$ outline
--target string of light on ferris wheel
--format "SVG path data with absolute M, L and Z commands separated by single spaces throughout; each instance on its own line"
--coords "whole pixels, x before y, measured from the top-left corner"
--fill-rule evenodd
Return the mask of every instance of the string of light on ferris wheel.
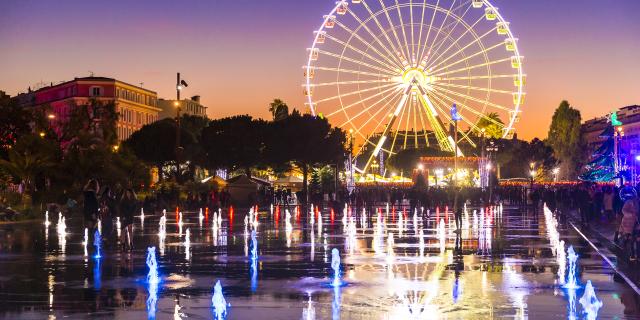
M 486 92 L 505 94 L 512 95 L 513 91 L 504 90 L 489 88 L 485 88 L 477 87 L 473 86 L 461 85 L 446 83 L 436 83 L 438 84 L 434 84 L 434 86 L 441 86 L 472 90 Z
M 466 61 L 477 56 L 484 54 L 486 55 L 489 52 L 497 48 L 500 48 L 504 46 L 504 42 L 499 43 L 483 49 L 465 57 L 444 66 L 441 64 L 451 59 L 456 55 L 462 52 L 461 50 L 455 53 L 448 58 L 444 60 L 433 66 L 428 67 L 426 70 L 431 70 L 431 73 L 436 73 L 442 70 L 447 69 L 455 65 Z M 442 66 L 437 69 L 434 68 Z
M 437 43 L 436 39 L 437 40 L 439 36 L 442 31 L 445 24 L 449 16 L 449 12 L 451 12 L 455 3 L 455 1 L 454 0 L 451 4 L 450 9 L 443 13 L 445 13 L 445 17 L 442 21 L 439 28 L 438 29 L 433 41 L 430 43 Z M 438 11 L 440 1 L 438 0 L 438 2 L 436 6 L 436 8 L 434 8 L 434 17 L 437 10 Z M 428 35 L 426 41 L 425 39 L 425 44 L 429 42 L 429 38 Z M 426 45 L 425 48 L 422 53 L 421 57 L 423 57 L 425 53 L 424 50 L 426 50 Z M 429 50 L 434 49 L 432 48 L 434 47 L 430 46 Z M 431 52 L 430 51 L 427 57 L 430 56 Z M 429 31 L 431 30 L 431 26 L 430 24 L 430 29 Z M 466 15 L 466 10 L 465 13 Z M 433 24 L 433 19 L 432 22 Z
M 444 113 L 446 118 L 450 121 L 452 121 L 451 116 L 450 118 L 445 110 L 449 105 L 439 97 L 436 91 L 432 91 L 433 95 L 432 96 L 435 100 L 440 102 L 443 107 L 438 107 L 440 111 Z M 458 140 L 464 139 L 474 147 L 477 146 L 476 145 L 469 136 L 468 133 L 459 128 L 458 131 L 462 134 L 462 138 Z M 475 123 L 471 122 L 460 112 L 460 116 L 462 121 L 469 125 L 473 129 L 479 129 Z M 467 108 L 463 103 L 459 103 L 456 101 L 445 95 L 441 96 L 449 100 L 451 104 L 456 104 L 462 106 L 463 108 Z M 473 112 L 476 110 L 469 108 Z
M 348 10 L 349 14 L 365 29 L 387 53 L 389 57 L 393 57 L 399 59 L 394 52 L 389 51 L 389 49 L 386 45 L 382 44 L 382 42 L 373 32 L 363 20 L 355 14 L 353 10 Z M 395 46 L 392 42 L 388 34 L 378 21 L 376 16 L 372 15 L 372 12 L 366 3 L 367 2 L 361 2 L 370 14 L 370 16 L 367 20 L 367 23 L 372 17 L 374 21 L 393 50 L 393 51 L 398 52 L 397 48 Z M 402 66 L 402 62 L 399 60 L 400 66 Z
M 383 96 L 383 99 L 386 92 L 398 89 L 396 84 L 392 84 L 394 87 L 389 88 L 385 90 L 352 103 L 334 112 L 327 115 L 327 117 L 331 117 L 336 114 L 342 112 L 346 111 L 346 110 L 351 108 L 354 106 L 358 105 L 371 99 L 378 96 Z M 360 90 L 362 92 L 366 90 Z
M 437 103 L 434 103 L 434 104 L 438 110 L 444 114 L 445 119 L 447 119 L 450 123 L 452 120 L 447 111 L 449 107 L 445 102 L 440 99 L 435 95 L 430 96 L 435 99 Z M 461 129 L 463 128 L 458 128 L 458 132 L 462 133 L 462 138 L 458 139 L 461 140 L 466 139 L 471 145 L 475 147 L 475 143 L 471 140 L 467 133 L 466 133 Z M 472 125 L 464 116 L 460 115 L 462 120 L 467 123 L 467 124 Z
M 392 44 L 390 38 L 378 20 L 376 15 L 375 15 L 366 3 L 366 1 L 362 1 L 362 3 L 365 7 L 369 13 L 380 30 L 380 31 L 384 33 L 385 37 L 392 46 L 395 52 L 402 53 L 404 59 L 408 61 L 404 53 L 401 49 L 401 44 L 394 25 L 389 15 L 384 2 L 379 0 L 383 12 L 384 12 L 388 22 L 388 25 L 391 26 L 391 30 L 398 45 L 398 47 Z
M 344 94 L 340 94 L 330 97 L 315 101 L 316 105 L 324 102 L 333 100 L 338 99 L 341 97 L 345 97 L 355 95 L 362 93 L 381 89 L 386 88 L 391 86 L 395 86 L 398 84 L 393 83 L 389 83 L 383 85 L 369 88 L 356 91 Z
M 470 107 L 464 103 L 457 101 L 453 99 L 447 95 L 442 94 L 436 91 L 432 91 L 434 94 L 434 96 L 439 96 L 440 98 L 448 100 L 451 103 L 455 103 L 460 106 L 479 117 L 485 119 L 498 126 L 502 129 L 504 128 L 504 124 L 499 122 L 483 113 L 478 111 L 474 108 Z M 472 129 L 481 130 L 475 123 L 471 124 Z M 442 103 L 445 104 L 447 103 Z
M 364 56 L 369 58 L 369 59 L 378 63 L 379 64 L 384 66 L 390 70 L 395 71 L 397 67 L 398 66 L 393 66 L 386 63 L 378 59 L 373 57 L 367 53 L 361 50 L 356 48 L 350 44 L 339 39 L 328 34 L 325 37 L 343 46 L 345 49 L 348 48 Z
M 440 52 L 441 47 L 446 41 L 446 37 L 438 43 L 437 47 L 435 46 L 435 50 L 431 51 L 428 57 L 427 66 L 435 62 L 454 46 L 456 46 L 461 39 L 470 32 L 475 33 L 471 30 L 476 27 L 476 25 L 483 21 L 484 21 L 484 17 L 482 16 L 476 20 L 471 26 L 463 22 L 466 29 L 456 40 L 452 41 L 445 51 Z M 462 20 L 464 17 L 464 15 L 457 18 L 456 26 L 447 33 L 449 37 Z M 442 29 L 438 29 L 439 33 Z
M 362 66 L 367 67 L 374 70 L 377 70 L 391 76 L 393 75 L 395 70 L 386 69 L 381 67 L 376 66 L 363 62 L 360 60 L 355 59 L 348 57 L 335 53 L 328 51 L 322 50 L 318 50 L 318 53 L 321 54 L 348 61 L 352 63 L 358 64 Z
M 444 75 L 453 74 L 458 73 L 464 71 L 468 71 L 482 67 L 490 66 L 493 65 L 508 61 L 511 61 L 511 57 L 502 59 L 496 60 L 494 60 L 487 62 L 466 67 L 440 73 L 432 74 L 433 76 L 440 77 Z
M 352 35 L 352 37 L 357 39 L 366 46 L 378 55 L 392 64 L 396 65 L 397 68 L 403 68 L 402 64 L 400 60 L 392 59 L 389 57 L 395 57 L 395 55 L 389 51 L 387 47 L 383 45 L 383 50 L 387 50 L 387 54 L 382 53 L 374 46 L 369 42 L 362 38 L 358 33 L 359 29 L 364 27 L 370 34 L 375 40 L 380 41 L 376 36 L 372 34 L 371 30 L 365 25 L 361 25 L 357 28 L 353 30 L 344 24 L 337 20 L 336 21 L 336 25 L 341 27 L 343 30 Z
M 375 77 L 379 77 L 382 75 L 378 73 L 373 73 L 362 71 L 350 69 L 343 69 L 330 67 L 326 67 L 314 66 L 313 69 L 316 70 L 335 72 L 347 73 L 361 75 L 367 75 Z M 308 69 L 305 65 L 304 69 Z M 312 83 L 311 86 L 313 85 Z M 307 85 L 302 85 L 305 86 Z
M 505 107 L 489 101 L 487 100 L 481 100 L 477 98 L 457 92 L 458 91 L 452 91 L 448 89 L 443 88 L 441 85 L 435 85 L 434 83 L 434 87 L 436 87 L 441 90 L 447 93 L 460 97 L 464 99 L 468 99 L 485 105 L 494 107 L 501 110 L 507 111 L 511 111 L 511 109 Z
M 384 96 L 380 99 L 374 103 L 360 111 L 359 113 L 352 117 L 347 116 L 347 120 L 343 122 L 343 123 L 339 125 L 340 128 L 344 127 L 347 124 L 352 124 L 353 126 L 353 121 L 379 104 L 385 101 L 389 101 L 390 99 L 394 99 L 394 97 L 398 96 L 401 92 L 400 90 L 396 90 L 391 96 Z M 379 108 L 378 110 L 372 117 L 374 116 L 384 108 L 383 106 L 383 108 Z
M 317 87 L 329 86 L 340 85 L 346 85 L 361 84 L 382 83 L 389 83 L 389 81 L 384 79 L 378 79 L 376 80 L 360 80 L 344 81 L 328 82 L 320 83 L 316 83 L 311 85 L 312 88 Z

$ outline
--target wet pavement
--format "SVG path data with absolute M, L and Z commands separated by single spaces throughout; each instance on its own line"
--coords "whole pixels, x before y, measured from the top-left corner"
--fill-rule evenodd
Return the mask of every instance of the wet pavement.
M 250 210 L 222 211 L 220 226 L 211 212 L 199 219 L 199 212 L 184 212 L 181 229 L 175 212 L 166 213 L 166 236 L 159 236 L 160 216 L 136 217 L 133 233 L 134 250 L 127 254 L 114 244 L 116 230 L 103 246 L 102 258 L 96 260 L 92 236 L 88 238 L 86 255 L 81 217 L 66 217 L 66 233 L 57 228 L 58 216 L 51 215 L 49 227 L 41 222 L 0 226 L 0 319 L 114 318 L 119 319 L 213 319 L 212 298 L 214 285 L 219 279 L 228 307 L 227 319 L 490 319 L 494 318 L 543 319 L 640 319 L 640 297 L 572 227 L 561 221 L 555 228 L 555 218 L 506 206 L 501 208 L 468 208 L 463 218 L 461 232 L 456 233 L 454 217 L 443 208 L 411 212 L 395 207 L 382 207 L 366 211 L 350 208 L 347 213 L 324 210 L 313 215 L 291 206 L 289 220 L 284 208 L 261 210 L 256 219 L 245 218 Z M 572 245 L 579 256 L 576 275 L 580 288 L 574 290 L 562 288 L 571 270 L 553 237 L 568 247 Z M 147 281 L 146 253 L 149 246 L 157 246 L 157 261 L 160 281 L 156 286 Z M 332 286 L 331 251 L 334 247 L 340 251 L 342 286 Z M 588 280 L 592 283 L 601 306 L 594 300 L 582 299 Z M 252 260 L 251 230 L 256 230 L 257 258 Z

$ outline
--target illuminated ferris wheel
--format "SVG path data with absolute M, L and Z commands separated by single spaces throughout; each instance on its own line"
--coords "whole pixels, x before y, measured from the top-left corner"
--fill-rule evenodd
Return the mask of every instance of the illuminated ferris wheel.
M 518 122 L 524 97 L 523 87 L 525 80 L 517 40 L 513 35 L 509 24 L 488 0 L 342 0 L 323 19 L 322 25 L 314 33 L 314 43 L 308 50 L 308 62 L 304 69 L 305 82 L 303 86 L 307 104 L 313 114 L 325 116 L 331 123 L 352 133 L 362 144 L 357 151 L 365 159 L 358 164 L 358 171 L 365 171 L 379 155 L 389 157 L 403 149 L 421 146 L 432 146 L 447 151 L 454 151 L 455 142 L 451 131 L 452 105 L 456 106 L 458 113 L 458 143 L 477 144 L 481 126 L 492 125 L 501 137 L 510 137 L 513 133 L 514 124 Z

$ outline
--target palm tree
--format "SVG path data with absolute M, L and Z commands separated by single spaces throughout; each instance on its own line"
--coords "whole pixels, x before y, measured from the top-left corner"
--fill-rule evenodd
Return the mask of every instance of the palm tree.
M 502 137 L 504 124 L 499 115 L 495 112 L 491 112 L 483 116 L 478 122 L 476 126 L 476 133 L 480 134 L 480 130 L 484 129 L 484 133 L 486 137 L 491 138 L 498 138 Z
M 274 121 L 278 121 L 284 119 L 288 116 L 288 106 L 285 102 L 280 99 L 275 99 L 271 102 L 269 106 L 269 110 L 272 114 L 272 116 Z
M 48 154 L 31 150 L 28 148 L 12 148 L 8 154 L 8 160 L 0 159 L 0 168 L 14 177 L 15 181 L 23 184 L 24 188 L 22 198 L 24 205 L 29 205 L 32 193 L 34 189 L 33 187 L 35 178 L 40 174 L 46 171 L 54 166 L 54 164 L 52 156 Z

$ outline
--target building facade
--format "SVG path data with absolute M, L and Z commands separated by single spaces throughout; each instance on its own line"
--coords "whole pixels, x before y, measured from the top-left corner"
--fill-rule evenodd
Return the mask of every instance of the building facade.
M 105 103 L 114 103 L 119 116 L 116 126 L 118 141 L 125 140 L 144 125 L 157 121 L 161 110 L 158 106 L 158 100 L 156 92 L 126 83 L 112 78 L 98 77 L 84 77 L 43 88 L 20 95 L 17 98 L 24 107 L 37 107 L 49 105 L 52 113 L 51 118 L 54 126 L 67 120 L 75 106 L 87 104 L 92 99 Z
M 623 124 L 619 127 L 620 133 L 620 146 L 630 158 L 640 155 L 640 105 L 633 105 L 617 109 L 617 119 Z M 590 153 L 596 150 L 606 139 L 599 136 L 607 127 L 611 126 L 610 119 L 610 115 L 606 115 L 601 117 L 586 121 L 582 126 L 582 136 L 587 146 Z
M 207 118 L 207 107 L 203 106 L 200 102 L 200 96 L 194 96 L 190 98 L 192 99 L 174 100 L 158 99 L 158 107 L 162 110 L 159 115 L 160 119 L 171 118 L 175 118 L 177 114 L 177 107 L 180 107 L 180 113 L 183 115 L 189 115 L 198 116 L 202 117 Z

